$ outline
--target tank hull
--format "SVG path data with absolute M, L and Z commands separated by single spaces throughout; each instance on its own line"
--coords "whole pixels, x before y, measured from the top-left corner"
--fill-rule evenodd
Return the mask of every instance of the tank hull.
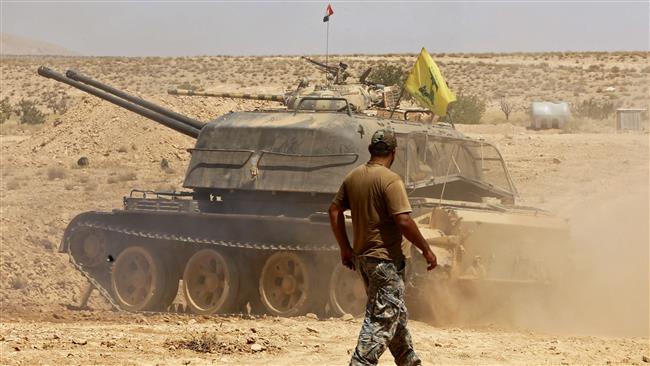
M 326 316 L 337 316 L 347 313 L 362 315 L 365 301 L 365 291 L 359 277 L 340 266 L 337 246 L 331 233 L 326 213 L 315 213 L 307 217 L 269 216 L 206 212 L 190 212 L 196 200 L 168 199 L 137 199 L 137 205 L 126 199 L 128 209 L 105 212 L 86 212 L 75 217 L 66 230 L 59 250 L 69 254 L 71 262 L 116 309 L 127 311 L 187 311 L 199 314 L 263 313 L 279 316 L 293 316 L 311 312 Z M 414 199 L 412 204 L 416 221 L 439 260 L 439 268 L 428 274 L 418 254 L 410 248 L 408 283 L 409 303 L 415 317 L 428 318 L 441 322 L 462 311 L 461 298 L 482 298 L 501 291 L 511 293 L 544 287 L 553 279 L 545 275 L 544 268 L 566 244 L 566 222 L 549 216 L 542 216 L 535 210 L 495 209 L 483 204 L 439 202 L 429 199 Z M 522 240 L 535 232 L 538 239 Z M 477 257 L 484 258 L 480 264 L 475 261 Z
M 315 215 L 310 218 L 295 218 L 211 213 L 159 212 L 115 210 L 111 212 L 86 212 L 75 217 L 66 229 L 60 250 L 69 254 L 71 261 L 100 293 L 117 309 L 131 311 L 164 311 L 169 308 L 177 294 L 179 281 L 183 279 L 186 267 L 194 254 L 207 249 L 217 253 L 225 258 L 225 264 L 233 274 L 228 282 L 236 282 L 238 286 L 229 288 L 228 301 L 232 305 L 223 309 L 214 309 L 214 313 L 245 312 L 245 304 L 255 305 L 259 311 L 259 293 L 260 271 L 268 257 L 276 253 L 293 253 L 299 257 L 295 260 L 316 266 L 309 269 L 311 278 L 302 291 L 310 292 L 308 301 L 312 302 L 313 292 L 327 285 L 327 279 L 317 274 L 331 274 L 337 258 L 336 245 L 330 236 L 329 225 L 324 215 Z M 144 277 L 156 277 L 155 272 L 162 272 L 156 286 L 147 283 L 153 279 L 139 279 L 144 276 L 137 270 L 129 274 L 128 263 L 121 266 L 120 257 L 133 255 L 131 248 L 137 248 L 153 258 L 147 265 L 150 273 Z M 140 301 L 125 301 L 120 292 L 130 286 L 144 287 L 143 291 L 153 294 L 150 301 L 145 294 Z M 292 307 L 291 315 L 308 311 L 316 311 L 315 305 Z M 126 279 L 125 285 L 118 285 L 121 274 L 136 279 Z

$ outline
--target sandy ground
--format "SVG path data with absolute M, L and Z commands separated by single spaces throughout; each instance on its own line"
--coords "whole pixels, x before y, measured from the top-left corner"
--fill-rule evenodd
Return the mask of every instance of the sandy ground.
M 66 224 L 81 211 L 118 209 L 131 188 L 180 189 L 193 140 L 105 103 L 67 90 L 72 95 L 68 112 L 50 116 L 42 127 L 17 126 L 10 121 L 0 129 L 0 232 L 2 239 L 0 250 L 0 363 L 5 364 L 314 364 L 345 364 L 355 343 L 360 320 L 297 318 L 286 319 L 127 314 L 113 314 L 96 294 L 91 299 L 92 312 L 69 311 L 66 306 L 77 303 L 85 281 L 56 250 Z M 566 252 L 574 258 L 576 273 L 560 288 L 552 311 L 527 308 L 514 310 L 506 323 L 489 318 L 440 328 L 416 321 L 411 322 L 416 349 L 428 364 L 646 364 L 649 356 L 648 185 L 648 134 L 613 133 L 613 119 L 587 128 L 594 133 L 533 132 L 498 119 L 491 125 L 459 126 L 460 131 L 498 145 L 520 192 L 519 203 L 547 209 L 570 220 L 575 245 Z M 167 85 L 155 85 L 142 60 L 103 60 L 111 65 L 103 75 L 120 87 L 133 75 L 136 89 L 154 101 L 204 121 L 231 110 L 243 110 L 267 106 L 263 102 L 220 99 L 173 98 L 163 94 Z M 53 82 L 32 76 L 34 64 L 53 62 L 60 66 L 67 62 L 101 74 L 101 59 L 24 58 L 12 61 L 2 60 L 3 74 L 16 76 L 0 96 L 63 89 L 51 86 Z M 516 63 L 522 67 L 544 61 L 513 55 L 506 59 L 450 57 L 449 66 L 484 68 L 479 62 Z M 153 59 L 156 69 L 173 62 L 188 69 L 201 60 Z M 610 56 L 586 55 L 582 71 L 591 63 L 616 62 L 620 55 Z M 75 162 L 82 156 L 89 157 L 90 166 L 78 169 Z M 647 92 L 647 84 L 637 86 L 631 100 Z M 638 68 L 638 56 L 629 56 L 627 67 Z M 557 59 L 558 65 L 569 67 L 573 61 Z M 168 160 L 170 169 L 161 169 L 161 159 Z M 392 364 L 389 353 L 382 358 L 383 364 Z M 598 87 L 585 82 L 588 90 Z
M 576 296 L 562 300 L 564 312 L 553 314 L 520 309 L 506 325 L 496 325 L 490 321 L 441 328 L 415 321 L 411 323 L 416 348 L 427 364 L 644 364 L 643 357 L 650 357 L 648 346 L 648 210 L 648 135 L 618 134 L 541 134 L 515 130 L 504 133 L 498 129 L 513 130 L 513 126 L 475 127 L 462 127 L 471 135 L 492 141 L 500 146 L 526 203 L 554 210 L 572 219 L 576 245 L 584 256 L 581 264 L 585 278 L 569 286 Z M 66 364 L 301 364 L 345 364 L 355 343 L 360 321 L 318 320 L 304 317 L 287 319 L 265 318 L 251 319 L 170 315 L 133 315 L 98 312 L 83 313 L 64 310 L 64 305 L 74 303 L 84 282 L 67 264 L 65 256 L 53 253 L 54 247 L 44 247 L 43 239 L 54 245 L 68 217 L 96 205 L 89 197 L 103 200 L 104 209 L 119 205 L 120 192 L 138 182 L 110 183 L 99 180 L 99 187 L 87 196 L 77 189 L 65 190 L 63 181 L 75 181 L 78 171 L 70 169 L 65 178 L 44 183 L 25 181 L 25 186 L 3 197 L 3 221 L 12 223 L 12 231 L 4 224 L 5 235 L 22 246 L 3 241 L 3 313 L 0 325 L 0 349 L 3 364 L 61 363 Z M 26 203 L 27 193 L 57 191 L 58 197 L 45 205 Z M 55 205 L 58 217 L 35 215 L 34 208 Z M 22 275 L 27 283 L 24 288 L 16 289 L 11 279 Z M 103 300 L 94 295 L 91 302 L 96 309 L 104 307 Z M 251 350 L 253 343 L 267 348 L 256 352 Z M 382 358 L 383 364 L 392 364 L 390 354 Z M 138 173 L 138 180 L 155 178 Z M 89 175 L 99 176 L 103 169 L 98 168 Z M 84 199 L 73 201 L 80 193 Z
M 166 365 L 209 364 L 237 365 L 241 364 L 262 365 L 341 365 L 347 363 L 356 341 L 360 320 L 347 321 L 338 319 L 318 320 L 306 317 L 247 319 L 227 317 L 195 317 L 172 315 L 121 315 L 101 313 L 47 314 L 17 320 L 11 319 L 2 323 L 0 341 L 3 363 L 28 365 L 41 363 L 54 364 Z M 425 364 L 451 365 L 472 364 L 562 365 L 571 364 L 644 364 L 643 358 L 649 354 L 647 338 L 626 338 L 579 336 L 559 336 L 523 330 L 516 331 L 490 326 L 471 328 L 436 328 L 413 320 L 410 324 L 415 346 Z M 381 360 L 380 365 L 394 364 L 388 352 Z

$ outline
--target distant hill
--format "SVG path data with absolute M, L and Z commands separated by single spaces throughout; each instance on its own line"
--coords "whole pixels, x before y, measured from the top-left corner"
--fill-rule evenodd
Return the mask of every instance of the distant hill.
M 29 38 L 14 35 L 5 33 L 0 33 L 0 50 L 3 55 L 50 55 L 73 56 L 79 56 L 79 54 L 75 52 L 58 45 Z

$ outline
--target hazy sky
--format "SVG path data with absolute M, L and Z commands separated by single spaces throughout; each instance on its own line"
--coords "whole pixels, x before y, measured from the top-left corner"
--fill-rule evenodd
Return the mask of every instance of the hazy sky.
M 216 55 L 325 54 L 326 24 L 322 20 L 327 2 L 227 2 L 187 1 L 23 2 L 1 2 L 1 31 L 57 44 L 85 55 L 164 56 L 189 55 Z M 351 2 L 331 2 L 335 12 L 330 21 L 330 53 L 416 53 L 423 45 L 431 52 L 585 51 L 650 50 L 650 1 L 632 2 L 613 1 L 601 2 Z

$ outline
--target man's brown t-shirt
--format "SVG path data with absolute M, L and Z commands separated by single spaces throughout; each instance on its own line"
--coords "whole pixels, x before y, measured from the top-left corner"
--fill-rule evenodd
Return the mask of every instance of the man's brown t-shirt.
M 370 162 L 356 168 L 350 172 L 344 180 L 333 202 L 340 207 L 351 210 L 354 235 L 353 250 L 356 255 L 396 261 L 404 259 L 401 245 L 402 241 L 402 235 L 393 218 L 396 214 L 412 212 L 406 191 L 400 176 L 384 166 L 380 164 Z

